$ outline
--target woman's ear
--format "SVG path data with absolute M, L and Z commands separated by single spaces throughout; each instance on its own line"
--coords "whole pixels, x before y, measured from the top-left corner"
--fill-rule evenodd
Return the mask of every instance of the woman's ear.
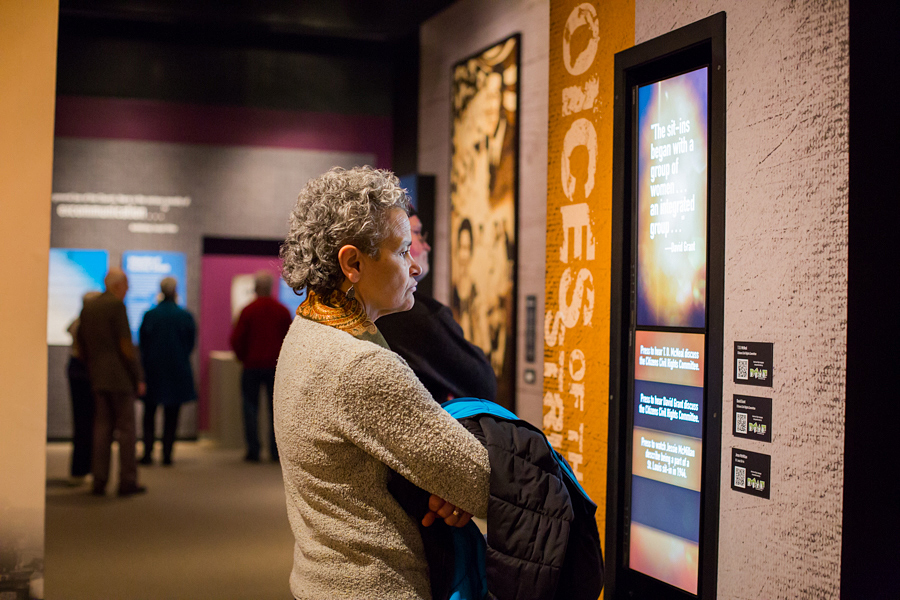
M 361 253 L 359 249 L 352 245 L 345 245 L 338 251 L 338 258 L 342 271 L 347 279 L 353 284 L 358 283 L 360 279 L 360 271 L 361 265 L 360 263 Z

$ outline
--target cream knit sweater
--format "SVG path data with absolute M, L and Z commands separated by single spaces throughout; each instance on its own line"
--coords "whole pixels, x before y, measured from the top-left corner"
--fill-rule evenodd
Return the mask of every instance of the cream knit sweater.
M 486 517 L 490 471 L 487 452 L 477 440 L 434 402 L 430 395 L 403 360 L 393 352 L 332 327 L 297 316 L 282 346 L 276 374 L 274 410 L 275 430 L 284 479 L 288 517 L 295 537 L 294 564 L 290 580 L 291 593 L 298 599 L 430 600 L 430 587 L 421 538 L 416 525 L 385 488 L 389 469 L 393 469 L 415 484 L 480 517 Z

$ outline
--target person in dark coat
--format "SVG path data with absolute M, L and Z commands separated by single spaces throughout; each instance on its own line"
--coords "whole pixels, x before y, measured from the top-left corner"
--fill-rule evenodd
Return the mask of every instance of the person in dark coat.
M 119 496 L 129 496 L 145 492 L 147 488 L 138 484 L 137 477 L 135 415 L 134 402 L 135 396 L 142 396 L 146 390 L 140 361 L 133 345 L 124 300 L 128 290 L 128 276 L 119 268 L 112 268 L 107 274 L 105 280 L 106 291 L 95 299 L 86 303 L 81 312 L 77 336 L 80 351 L 87 366 L 95 401 L 94 431 L 92 464 L 93 482 L 92 494 L 105 496 L 109 475 L 113 434 L 118 432 L 119 458 Z
M 258 462 L 260 457 L 260 445 L 258 433 L 259 398 L 260 388 L 265 388 L 268 409 L 269 453 L 272 461 L 278 461 L 279 457 L 274 433 L 273 406 L 274 383 L 277 361 L 283 341 L 292 323 L 292 316 L 286 307 L 271 297 L 274 279 L 271 272 L 263 270 L 256 273 L 255 288 L 257 298 L 243 309 L 230 336 L 230 342 L 236 356 L 243 366 L 241 382 L 243 402 L 243 416 L 247 449 L 245 461 Z
M 176 303 L 176 278 L 168 277 L 161 281 L 162 302 L 145 314 L 140 329 L 140 347 L 147 388 L 144 398 L 143 434 L 144 452 L 141 464 L 152 464 L 152 456 L 155 439 L 155 419 L 158 407 L 162 405 L 164 414 L 163 445 L 163 465 L 172 465 L 172 455 L 181 405 L 197 398 L 189 356 L 195 347 L 196 331 L 195 321 L 191 314 Z
M 378 327 L 391 349 L 402 357 L 438 403 L 459 397 L 474 397 L 495 402 L 497 381 L 492 367 L 482 350 L 465 339 L 462 328 L 454 319 L 448 307 L 428 296 L 415 292 L 415 304 L 411 310 L 385 316 L 378 320 Z M 411 207 L 409 217 L 412 239 L 410 253 L 421 268 L 421 273 L 416 279 L 420 281 L 429 273 L 429 253 L 431 249 L 427 242 L 420 219 Z
M 87 475 L 91 473 L 94 419 L 94 400 L 87 365 L 83 359 L 77 336 L 80 318 L 76 318 L 67 329 L 73 339 L 69 360 L 67 364 L 67 374 L 72 405 L 73 438 L 73 450 L 70 471 L 72 485 L 81 484 Z M 100 291 L 88 291 L 82 298 L 83 304 L 100 296 Z

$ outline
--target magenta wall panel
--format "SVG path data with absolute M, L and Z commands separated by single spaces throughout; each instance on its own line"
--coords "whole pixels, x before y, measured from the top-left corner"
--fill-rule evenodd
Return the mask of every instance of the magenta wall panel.
M 198 427 L 200 431 L 209 429 L 209 355 L 211 351 L 230 351 L 229 337 L 233 326 L 231 315 L 231 284 L 234 276 L 244 274 L 252 274 L 264 269 L 271 270 L 276 280 L 280 278 L 281 261 L 274 257 L 259 256 L 205 255 L 202 259 L 201 267 L 200 314 L 198 333 L 198 340 L 200 364 L 198 418 Z
M 56 99 L 56 137 L 123 139 L 177 143 L 307 149 L 376 154 L 378 168 L 390 168 L 392 149 L 392 123 L 389 117 L 275 110 L 244 107 L 177 104 L 152 100 L 63 96 Z

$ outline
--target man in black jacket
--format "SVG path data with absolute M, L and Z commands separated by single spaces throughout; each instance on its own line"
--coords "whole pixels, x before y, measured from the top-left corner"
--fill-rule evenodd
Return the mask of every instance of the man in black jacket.
M 414 305 L 411 310 L 379 318 L 377 326 L 393 351 L 404 358 L 426 388 L 438 403 L 457 397 L 472 397 L 495 401 L 497 386 L 496 378 L 490 363 L 481 349 L 467 341 L 460 326 L 456 323 L 449 308 L 434 299 L 416 292 Z M 410 223 L 412 237 L 411 254 L 421 268 L 421 273 L 417 279 L 422 280 L 429 272 L 429 253 L 431 249 L 422 230 L 422 222 L 411 208 Z

